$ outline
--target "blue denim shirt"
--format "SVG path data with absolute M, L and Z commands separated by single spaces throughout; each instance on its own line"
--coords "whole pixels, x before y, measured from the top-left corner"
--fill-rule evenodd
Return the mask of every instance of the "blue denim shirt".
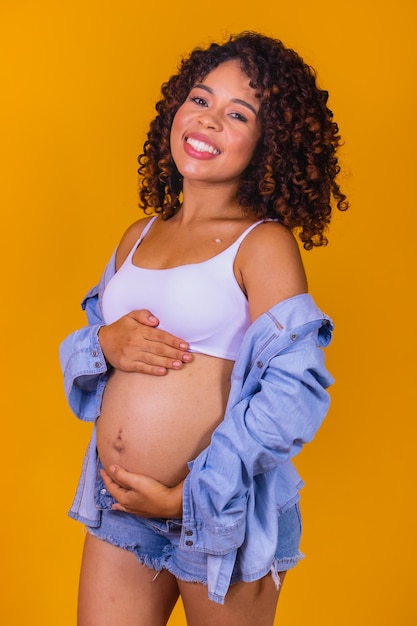
M 243 581 L 256 580 L 274 569 L 274 559 L 280 514 L 297 501 L 302 482 L 291 460 L 307 442 L 312 440 L 328 410 L 329 398 L 326 388 L 333 382 L 325 368 L 322 348 L 330 343 L 333 326 L 331 320 L 318 309 L 310 295 L 302 294 L 281 302 L 257 319 L 245 334 L 232 374 L 232 384 L 224 419 L 214 432 L 210 445 L 189 464 L 190 471 L 185 481 L 183 493 L 183 525 L 181 541 L 181 549 L 203 551 L 208 555 L 208 592 L 210 599 L 223 604 L 239 548 Z M 82 420 L 93 421 L 99 416 L 102 396 L 108 375 L 106 363 L 97 337 L 98 329 L 102 326 L 101 297 L 104 287 L 115 271 L 113 255 L 98 285 L 88 293 L 82 304 L 87 314 L 89 326 L 74 332 L 61 344 L 60 355 L 66 393 L 71 409 Z M 100 512 L 94 505 L 94 491 L 97 474 L 95 427 L 84 460 L 81 478 L 69 515 L 89 525 L 100 525 Z

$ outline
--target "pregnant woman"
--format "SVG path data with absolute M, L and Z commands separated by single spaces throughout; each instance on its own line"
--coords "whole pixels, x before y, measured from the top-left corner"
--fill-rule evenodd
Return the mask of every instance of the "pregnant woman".
M 60 347 L 68 402 L 78 418 L 95 422 L 71 516 L 85 523 L 87 531 L 80 581 L 78 626 L 165 625 L 180 594 L 189 625 L 272 625 L 284 573 L 298 562 L 300 533 L 299 478 L 290 459 L 313 437 L 327 411 L 330 377 L 324 366 L 322 348 L 330 341 L 332 325 L 307 293 L 307 283 L 294 231 L 307 249 L 326 243 L 324 232 L 330 221 L 332 201 L 341 210 L 348 206 L 337 184 L 339 132 L 327 104 L 327 93 L 317 87 L 314 71 L 280 41 L 254 33 L 243 33 L 220 45 L 194 50 L 165 85 L 139 163 L 142 182 L 139 198 L 147 216 L 132 225 L 124 234 L 99 283 L 83 301 L 90 325 L 71 334 Z

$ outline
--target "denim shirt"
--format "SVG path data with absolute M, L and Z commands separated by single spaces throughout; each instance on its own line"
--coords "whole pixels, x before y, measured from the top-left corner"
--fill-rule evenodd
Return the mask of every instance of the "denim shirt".
M 310 295 L 301 294 L 281 302 L 259 317 L 247 330 L 232 372 L 230 392 L 224 419 L 213 433 L 210 445 L 188 464 L 190 471 L 184 483 L 181 549 L 202 551 L 207 554 L 208 596 L 212 600 L 223 604 L 230 581 L 238 549 L 243 580 L 249 582 L 258 579 L 274 569 L 274 559 L 280 514 L 297 502 L 302 482 L 291 460 L 314 436 L 328 410 L 329 396 L 326 389 L 333 381 L 325 368 L 322 348 L 330 343 L 333 327 L 331 320 L 318 309 Z M 89 325 L 71 334 L 61 343 L 60 356 L 66 394 L 71 410 L 82 420 L 93 421 L 99 416 L 102 397 L 108 375 L 106 363 L 96 334 L 102 325 L 101 298 L 104 287 L 115 271 L 115 258 L 113 254 L 98 285 L 88 293 L 82 304 L 87 314 Z M 101 513 L 94 504 L 94 492 L 97 474 L 95 427 L 84 460 L 81 477 L 69 515 L 91 526 L 99 526 Z

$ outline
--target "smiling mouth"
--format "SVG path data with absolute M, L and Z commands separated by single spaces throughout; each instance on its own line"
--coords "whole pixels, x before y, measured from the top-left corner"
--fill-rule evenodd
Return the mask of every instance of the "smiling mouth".
M 204 142 L 188 137 L 186 139 L 186 143 L 188 143 L 192 148 L 198 152 L 207 152 L 211 154 L 216 155 L 220 154 L 220 151 L 212 146 Z

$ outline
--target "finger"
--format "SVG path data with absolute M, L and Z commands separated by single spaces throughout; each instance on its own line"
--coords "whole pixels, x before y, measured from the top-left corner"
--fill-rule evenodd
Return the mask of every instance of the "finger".
M 145 364 L 146 365 L 164 367 L 168 369 L 180 369 L 185 364 L 190 363 L 193 359 L 192 353 L 169 350 L 161 345 L 163 344 L 152 344 L 154 350 L 150 347 L 149 351 L 138 351 L 135 355 L 134 359 Z
M 111 508 L 116 511 L 128 512 L 128 510 L 123 506 L 119 503 L 118 502 L 114 504 L 113 504 Z
M 132 371 L 145 374 L 164 375 L 170 370 L 180 370 L 186 364 L 191 363 L 193 356 L 189 353 L 184 353 L 180 351 L 172 351 L 165 347 L 161 344 L 153 343 L 154 349 L 153 353 L 150 346 L 149 351 L 137 350 L 133 350 L 119 358 L 118 369 L 126 371 Z M 165 355 L 164 352 L 170 352 L 172 355 Z
M 137 489 L 140 482 L 140 475 L 129 472 L 125 469 L 116 465 L 114 465 L 109 468 L 109 477 L 120 487 L 125 490 L 130 491 L 136 487 Z
M 189 343 L 183 339 L 176 336 L 164 330 L 155 327 L 155 324 L 151 324 L 149 320 L 156 320 L 159 325 L 159 320 L 148 312 L 140 311 L 132 311 L 127 315 L 138 323 L 148 326 L 148 333 L 143 337 L 147 340 L 156 342 L 184 351 L 189 350 Z M 147 322 L 142 321 L 146 318 Z
M 123 495 L 129 492 L 130 488 L 121 484 L 117 482 L 103 469 L 101 469 L 100 472 L 102 479 L 107 490 L 112 496 L 118 499 Z
M 143 309 L 145 310 L 135 310 L 130 313 L 131 317 L 141 324 L 143 324 L 151 327 L 155 327 L 159 325 L 159 319 L 152 314 L 149 310 Z

